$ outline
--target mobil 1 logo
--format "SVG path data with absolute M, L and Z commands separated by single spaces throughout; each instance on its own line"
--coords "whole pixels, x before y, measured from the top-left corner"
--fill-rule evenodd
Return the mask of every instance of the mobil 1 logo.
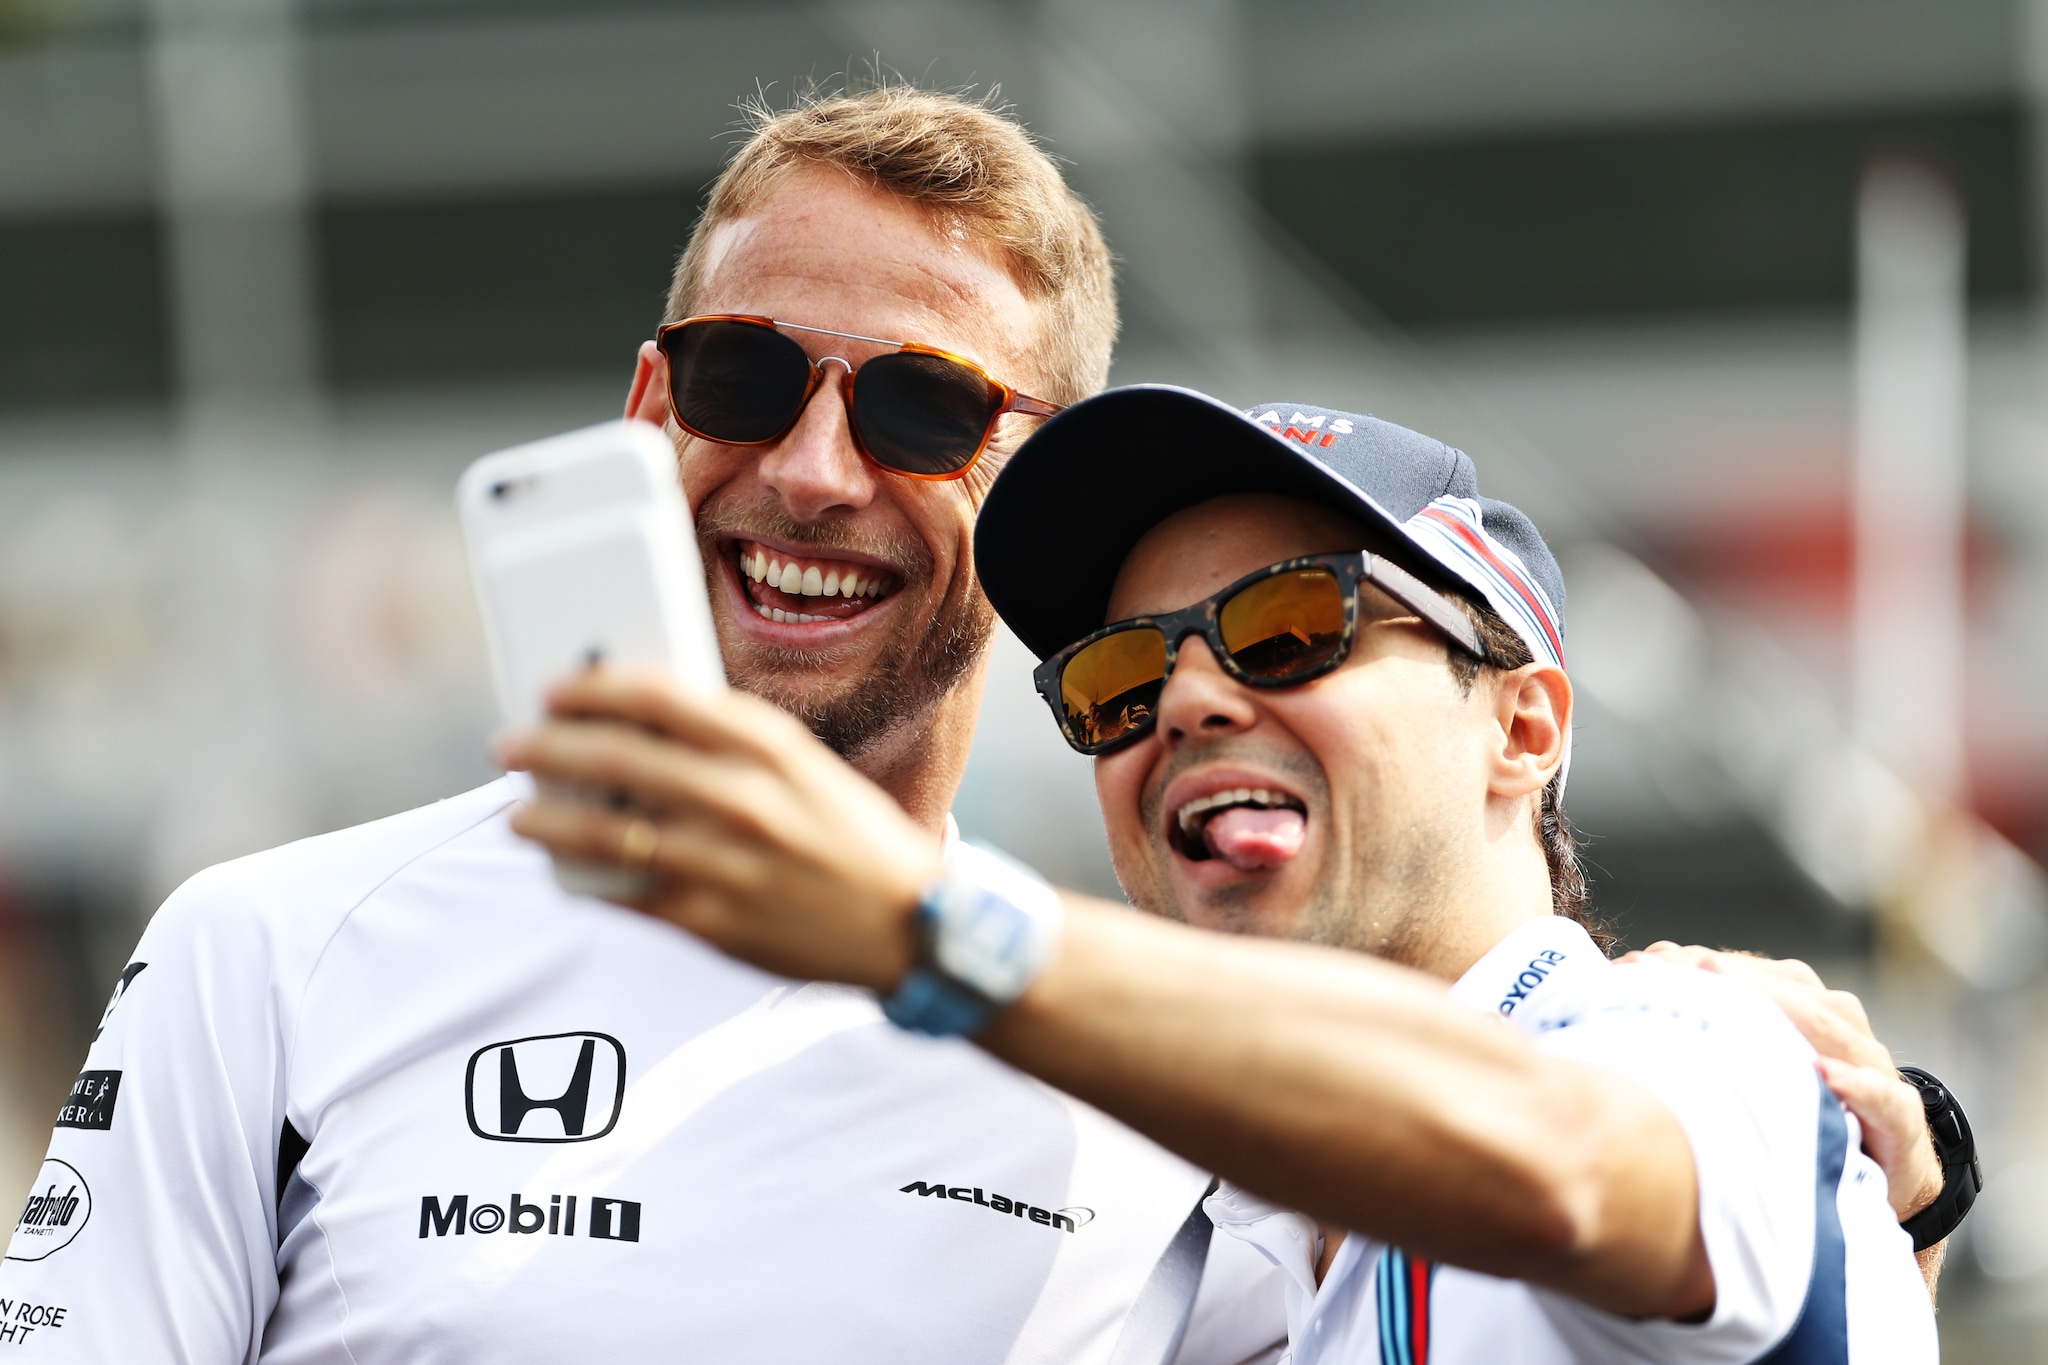
M 469 1194 L 456 1194 L 445 1199 L 431 1195 L 421 1197 L 418 1238 L 495 1234 L 502 1230 L 513 1235 L 579 1236 L 579 1195 L 550 1194 L 543 1203 L 538 1196 L 529 1202 L 522 1192 L 513 1192 L 503 1204 L 472 1199 Z M 588 1198 L 587 1216 L 580 1235 L 597 1240 L 636 1242 L 640 1241 L 641 1202 L 598 1196 Z
M 490 1044 L 470 1055 L 465 1076 L 465 1099 L 468 1124 L 475 1136 L 495 1141 L 538 1143 L 588 1142 L 609 1134 L 618 1121 L 626 1083 L 626 1057 L 622 1043 L 609 1035 L 591 1031 L 534 1036 Z

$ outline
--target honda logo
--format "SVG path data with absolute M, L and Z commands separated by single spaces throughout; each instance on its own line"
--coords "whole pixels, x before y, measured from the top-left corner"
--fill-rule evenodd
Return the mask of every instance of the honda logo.
M 470 1128 L 478 1137 L 498 1141 L 557 1143 L 589 1141 L 606 1136 L 618 1121 L 626 1083 L 626 1053 L 618 1040 L 602 1033 L 577 1032 L 529 1037 L 486 1045 L 470 1056 L 465 1081 L 467 1117 Z

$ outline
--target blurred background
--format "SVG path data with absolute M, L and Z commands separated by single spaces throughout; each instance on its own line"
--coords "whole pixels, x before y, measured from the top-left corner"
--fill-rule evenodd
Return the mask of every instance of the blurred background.
M 127 950 L 160 897 L 204 864 L 421 803 L 484 781 L 492 709 L 450 505 L 454 474 L 483 451 L 613 416 L 742 99 L 882 67 L 927 84 L 1000 88 L 1102 212 L 1120 265 L 1126 323 L 1115 379 L 1189 382 L 1248 405 L 1310 401 L 1380 413 L 1469 449 L 1489 490 L 1532 511 L 1566 565 L 1570 659 L 1583 703 L 1571 797 L 1604 910 L 1634 946 L 1663 936 L 1800 956 L 1865 997 L 1887 1043 L 1955 1084 L 1977 1125 L 1989 1187 L 1950 1260 L 1941 1321 L 1951 1360 L 2018 1363 L 2048 1357 L 2048 899 L 2038 862 L 2048 851 L 2048 4 L 2041 0 L 881 0 L 789 5 L 701 0 L 0 0 L 0 1198 L 20 1196 Z M 1113 892 L 1085 763 L 1061 746 L 1005 637 L 959 817 L 1067 882 Z

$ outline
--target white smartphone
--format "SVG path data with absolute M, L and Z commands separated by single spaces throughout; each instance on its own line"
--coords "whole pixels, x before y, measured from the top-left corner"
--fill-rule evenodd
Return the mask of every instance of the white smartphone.
M 599 661 L 664 665 L 687 687 L 720 688 L 726 683 L 694 535 L 677 479 L 674 450 L 660 428 L 631 420 L 610 422 L 486 455 L 468 466 L 458 482 L 457 506 L 502 717 L 510 725 L 533 725 L 543 720 L 546 688 L 576 671 Z M 634 895 L 650 883 L 641 872 L 557 859 L 556 879 L 572 893 L 617 897 Z

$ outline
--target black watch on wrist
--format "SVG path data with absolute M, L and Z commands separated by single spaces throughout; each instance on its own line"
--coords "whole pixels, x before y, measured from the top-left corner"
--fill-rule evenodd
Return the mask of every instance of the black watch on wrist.
M 1984 1184 L 1971 1128 L 1959 1103 L 1945 1085 L 1924 1069 L 1904 1065 L 1897 1069 L 1901 1077 L 1920 1092 L 1927 1125 L 1945 1176 L 1942 1191 L 1929 1206 L 1900 1224 L 1911 1236 L 1915 1252 L 1928 1249 L 1947 1238 L 1964 1219 Z

